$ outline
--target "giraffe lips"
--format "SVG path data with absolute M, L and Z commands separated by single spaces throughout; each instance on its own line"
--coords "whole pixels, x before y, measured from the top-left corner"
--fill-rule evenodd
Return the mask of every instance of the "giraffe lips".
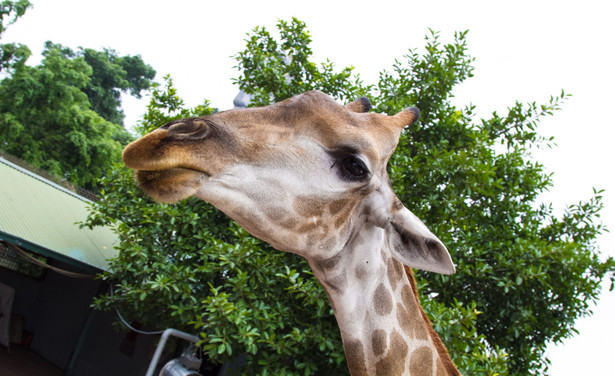
M 158 170 L 136 170 L 135 177 L 138 184 L 145 192 L 155 200 L 168 203 L 175 202 L 193 195 L 209 177 L 208 174 L 198 170 L 180 167 L 170 168 L 172 169 Z
M 171 179 L 175 179 L 179 176 L 190 174 L 196 174 L 203 175 L 208 177 L 209 175 L 202 171 L 196 169 L 184 167 L 174 167 L 172 168 L 156 170 L 136 170 L 135 172 L 138 178 L 138 179 L 143 178 L 147 180 L 153 180 L 158 181 Z

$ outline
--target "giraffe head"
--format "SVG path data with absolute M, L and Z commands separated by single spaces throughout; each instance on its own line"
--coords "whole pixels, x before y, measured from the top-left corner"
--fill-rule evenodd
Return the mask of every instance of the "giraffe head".
M 340 250 L 366 226 L 382 228 L 394 257 L 406 265 L 430 271 L 449 274 L 454 272 L 454 267 L 445 246 L 404 206 L 392 191 L 386 169 L 388 161 L 395 149 L 402 129 L 417 119 L 419 110 L 411 108 L 392 116 L 366 112 L 372 107 L 365 97 L 343 106 L 321 92 L 311 91 L 269 106 L 226 111 L 203 117 L 179 120 L 167 124 L 127 146 L 122 154 L 125 164 L 136 171 L 136 181 L 148 195 L 161 202 L 173 202 L 192 196 L 208 201 L 236 221 L 249 232 L 280 250 L 296 253 L 310 260 L 324 260 Z

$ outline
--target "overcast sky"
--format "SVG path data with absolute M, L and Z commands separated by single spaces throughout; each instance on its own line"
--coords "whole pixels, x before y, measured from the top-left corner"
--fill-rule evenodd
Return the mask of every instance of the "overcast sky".
M 454 31 L 468 30 L 469 53 L 476 58 L 475 76 L 456 89 L 455 104 L 476 104 L 478 114 L 485 116 L 496 110 L 502 112 L 516 101 L 546 103 L 551 95 L 558 95 L 562 89 L 573 95 L 555 115 L 542 122 L 542 134 L 555 137 L 558 147 L 534 155 L 553 174 L 555 186 L 541 199 L 553 203 L 558 210 L 591 197 L 593 188 L 606 189 L 602 219 L 610 229 L 615 229 L 615 180 L 612 166 L 615 159 L 613 110 L 615 82 L 615 7 L 612 1 L 522 1 L 509 2 L 485 1 L 375 1 L 370 3 L 335 1 L 219 1 L 213 2 L 182 0 L 167 1 L 147 0 L 31 0 L 35 6 L 4 33 L 3 42 L 16 41 L 28 45 L 34 53 L 31 62 L 37 62 L 45 40 L 71 47 L 112 48 L 122 55 L 139 55 L 158 72 L 158 79 L 170 73 L 181 96 L 191 107 L 208 99 L 221 110 L 231 108 L 237 89 L 230 80 L 238 75 L 230 56 L 242 50 L 247 33 L 257 26 L 265 26 L 272 32 L 278 19 L 290 20 L 293 15 L 306 22 L 313 39 L 314 59 L 319 62 L 329 58 L 338 68 L 353 65 L 366 83 L 376 83 L 380 71 L 390 69 L 395 59 L 400 59 L 412 48 L 421 52 L 429 28 L 439 31 L 444 42 L 452 41 Z M 552 376 L 573 375 L 612 374 L 613 340 L 615 336 L 615 293 L 604 293 L 593 317 L 578 322 L 579 335 L 549 350 Z M 146 102 L 129 98 L 124 102 L 128 126 L 132 126 L 144 112 Z M 603 253 L 615 255 L 615 236 L 609 232 L 598 240 Z

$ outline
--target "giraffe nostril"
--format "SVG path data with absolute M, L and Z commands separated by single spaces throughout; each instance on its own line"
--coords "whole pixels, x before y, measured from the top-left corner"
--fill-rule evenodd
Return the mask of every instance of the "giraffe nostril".
M 159 127 L 158 129 L 163 130 L 167 130 L 177 124 L 183 124 L 183 120 L 175 120 L 177 121 L 172 121 L 165 124 Z
M 167 129 L 170 133 L 177 134 L 189 134 L 194 132 L 195 128 L 192 124 L 187 124 L 184 122 L 179 122 L 177 123 L 171 124 Z
M 194 139 L 196 140 L 208 137 L 211 131 L 210 125 L 204 120 L 196 118 L 197 119 L 185 119 L 181 121 L 173 122 L 166 124 L 159 129 L 167 130 L 168 133 L 168 137 L 175 138 L 190 139 Z

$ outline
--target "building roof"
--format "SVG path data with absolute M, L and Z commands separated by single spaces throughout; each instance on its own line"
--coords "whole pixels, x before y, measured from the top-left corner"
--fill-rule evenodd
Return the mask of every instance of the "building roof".
M 92 230 L 86 228 L 80 229 L 78 224 L 87 218 L 89 205 L 91 201 L 67 189 L 0 157 L 0 238 L 18 245 L 31 251 L 86 269 L 106 270 L 108 266 L 107 259 L 117 256 L 117 251 L 114 247 L 118 238 L 110 228 L 97 227 Z

